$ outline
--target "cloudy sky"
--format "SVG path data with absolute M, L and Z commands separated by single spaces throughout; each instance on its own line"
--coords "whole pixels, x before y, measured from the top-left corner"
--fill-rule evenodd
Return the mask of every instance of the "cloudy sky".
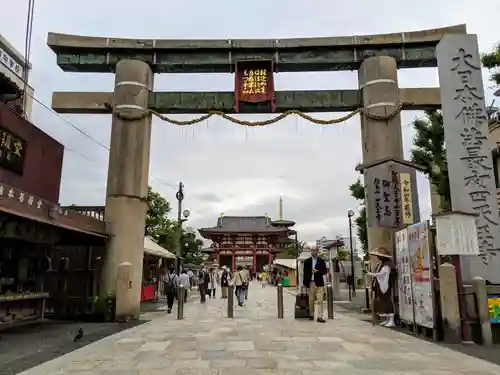
M 322 236 L 332 237 L 348 233 L 347 210 L 358 208 L 358 203 L 349 196 L 348 185 L 358 178 L 354 168 L 361 160 L 359 117 L 342 124 L 324 128 L 295 118 L 261 129 L 245 129 L 219 119 L 214 119 L 190 129 L 182 129 L 155 119 L 151 153 L 150 184 L 170 201 L 175 199 L 175 185 L 180 181 L 185 182 L 186 196 L 185 205 L 193 212 L 189 225 L 196 228 L 214 225 L 218 215 L 278 215 L 278 196 L 284 197 L 286 218 L 296 220 L 300 239 L 311 242 Z M 498 24 L 499 0 L 354 0 L 349 2 L 326 0 L 180 1 L 148 0 L 87 0 L 83 2 L 63 0 L 36 0 L 31 60 L 33 65 L 30 81 L 38 101 L 50 105 L 52 91 L 112 91 L 114 77 L 109 74 L 80 74 L 64 73 L 57 67 L 54 54 L 45 46 L 48 31 L 82 35 L 147 38 L 191 38 L 195 39 L 274 38 L 335 36 L 410 31 L 466 23 L 469 32 L 479 34 L 480 51 L 489 51 L 500 38 Z M 109 145 L 111 119 L 109 115 L 88 116 L 58 116 L 36 103 L 32 114 L 35 124 L 66 146 L 61 199 L 62 204 L 99 205 L 104 203 L 108 156 L 108 151 L 70 126 L 74 124 L 102 144 Z M 327 89 L 357 89 L 357 77 L 355 72 L 277 74 L 276 90 Z M 160 91 L 233 91 L 233 78 L 229 75 L 181 75 L 155 76 L 155 89 Z M 3 11 L 1 34 L 23 52 L 27 1 L 10 1 L 8 15 Z M 400 87 L 438 86 L 437 69 L 408 69 L 399 72 Z M 409 152 L 413 135 L 410 123 L 419 112 L 405 112 L 402 118 L 405 154 Z M 420 205 L 425 218 L 430 214 L 428 182 L 421 175 L 419 181 Z M 342 114 L 318 114 L 324 119 Z

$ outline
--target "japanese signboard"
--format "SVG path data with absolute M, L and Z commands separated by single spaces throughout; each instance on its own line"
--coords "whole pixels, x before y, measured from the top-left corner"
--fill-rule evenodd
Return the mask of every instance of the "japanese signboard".
M 398 304 L 400 319 L 404 322 L 430 328 L 434 328 L 434 308 L 433 265 L 430 250 L 430 234 L 428 222 L 424 221 L 419 223 L 413 224 L 402 230 L 396 233 L 396 264 L 398 271 Z
M 368 225 L 371 227 L 382 227 L 400 229 L 419 220 L 418 202 L 418 198 L 416 186 L 416 174 L 414 169 L 403 164 L 398 163 L 394 161 L 387 161 L 382 163 L 366 168 L 364 173 L 367 198 Z M 403 180 L 400 179 L 403 174 Z
M 445 35 L 436 47 L 441 97 L 452 206 L 453 210 L 477 214 L 476 225 L 480 257 L 466 257 L 462 265 L 462 277 L 467 283 L 475 276 L 480 276 L 494 283 L 500 282 L 500 273 L 496 271 L 500 266 L 500 234 L 498 208 L 492 158 L 488 140 L 488 123 L 481 70 L 481 65 L 476 35 Z
M 17 61 L 4 50 L 0 48 L 0 63 L 7 67 L 8 69 L 18 76 L 18 77 L 23 78 L 23 72 L 24 70 L 21 64 L 17 63 Z
M 408 225 L 413 223 L 413 209 L 412 194 L 411 175 L 408 173 L 400 173 L 400 185 L 399 190 L 401 194 L 401 203 L 403 223 Z
M 11 170 L 21 175 L 23 171 L 25 157 L 26 147 L 26 143 L 24 140 L 5 129 L 0 126 L 0 166 Z
M 411 270 L 411 279 L 414 305 L 415 319 L 415 323 L 423 327 L 434 328 L 433 280 L 432 269 L 432 261 L 430 251 L 430 233 L 427 220 L 410 226 L 407 229 L 409 262 Z
M 459 255 L 480 255 L 477 238 L 477 231 L 475 223 L 476 215 L 455 212 L 439 214 L 435 216 L 436 230 L 436 247 L 438 255 L 442 256 Z
M 239 110 L 240 102 L 253 103 L 269 102 L 271 107 L 271 111 L 275 111 L 275 99 L 273 75 L 273 68 L 272 61 L 262 60 L 257 60 L 253 61 L 240 61 L 236 63 L 235 86 L 235 109 L 237 113 Z
M 408 248 L 408 243 L 407 228 L 396 232 L 396 262 L 397 270 L 398 300 L 399 316 L 401 320 L 409 324 L 413 323 L 415 319 L 415 315 L 413 301 L 413 291 L 411 277 L 410 258 Z
M 106 235 L 109 231 L 105 221 L 91 217 L 47 201 L 28 193 L 15 188 L 4 183 L 0 183 L 0 212 L 14 213 L 18 217 L 27 217 L 32 220 L 42 223 L 50 222 L 56 226 L 60 225 L 68 229 L 74 228 L 75 230 Z

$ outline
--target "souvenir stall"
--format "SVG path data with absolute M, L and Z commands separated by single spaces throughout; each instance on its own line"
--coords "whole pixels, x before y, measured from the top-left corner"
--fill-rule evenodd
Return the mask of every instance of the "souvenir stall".
M 141 302 L 158 300 L 157 299 L 160 293 L 160 282 L 162 273 L 169 265 L 175 261 L 175 255 L 154 242 L 152 238 L 147 235 L 144 239 L 144 248 L 143 271 L 141 294 Z
M 281 279 L 283 287 L 296 287 L 297 262 L 296 259 L 275 259 L 272 267 L 277 270 L 277 273 L 281 275 Z
M 42 269 L 43 263 L 43 259 L 38 255 L 50 250 L 43 245 L 14 241 L 2 238 L 0 242 L 0 330 L 27 323 L 43 319 L 46 299 L 50 296 L 44 289 L 44 284 L 45 270 Z

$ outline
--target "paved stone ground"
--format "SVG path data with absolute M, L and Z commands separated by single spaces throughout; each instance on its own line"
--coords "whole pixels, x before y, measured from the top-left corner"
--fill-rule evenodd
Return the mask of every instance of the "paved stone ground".
M 250 299 L 245 307 L 235 309 L 235 319 L 226 318 L 226 300 L 208 300 L 204 306 L 197 302 L 186 304 L 185 320 L 176 320 L 174 316 L 159 312 L 149 313 L 145 316 L 150 322 L 106 338 L 22 373 L 22 375 L 61 375 L 65 374 L 84 375 L 226 375 L 230 374 L 247 375 L 315 375 L 333 373 L 354 375 L 500 375 L 500 366 L 382 327 L 374 327 L 344 314 L 337 314 L 336 319 L 325 324 L 293 319 L 293 297 L 285 293 L 285 319 L 276 319 L 276 290 L 271 287 L 261 289 L 255 282 L 250 288 Z

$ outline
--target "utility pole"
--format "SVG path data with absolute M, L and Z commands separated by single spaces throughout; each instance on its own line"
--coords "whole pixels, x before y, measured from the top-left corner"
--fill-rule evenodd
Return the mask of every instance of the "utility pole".
M 184 198 L 184 194 L 183 190 L 184 186 L 180 181 L 178 190 L 176 194 L 176 198 L 178 202 L 177 228 L 177 238 L 176 261 L 176 271 L 178 276 L 180 273 L 180 268 L 182 245 L 182 222 L 183 224 L 182 215 L 182 202 Z
M 353 285 L 352 286 L 352 297 L 356 297 L 356 278 L 355 274 L 354 253 L 353 245 L 352 226 L 352 216 L 354 216 L 354 212 L 351 210 L 348 211 L 349 229 L 350 253 L 351 268 L 352 280 Z

